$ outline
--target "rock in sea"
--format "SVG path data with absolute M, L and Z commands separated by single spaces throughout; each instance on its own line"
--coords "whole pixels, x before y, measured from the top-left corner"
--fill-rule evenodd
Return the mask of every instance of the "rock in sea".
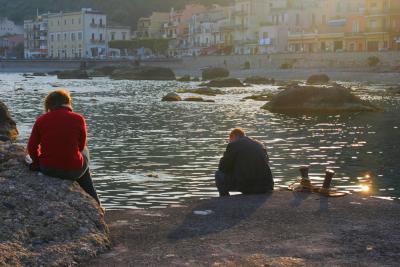
M 131 68 L 117 69 L 112 73 L 111 78 L 115 80 L 175 80 L 176 78 L 174 72 L 170 68 L 158 67 L 135 67 Z
M 239 79 L 233 78 L 218 78 L 220 79 L 215 79 L 210 81 L 210 82 L 203 84 L 202 85 L 210 87 L 244 87 L 244 85 Z
M 290 85 L 272 98 L 271 101 L 264 105 L 263 108 L 272 112 L 287 113 L 333 113 L 348 112 L 371 111 L 381 111 L 381 109 L 362 99 L 352 94 L 350 89 L 338 85 L 321 87 L 319 86 L 308 86 Z
M 86 261 L 109 248 L 110 244 L 107 225 L 104 220 L 104 213 L 92 197 L 86 194 L 76 182 L 47 177 L 36 172 L 31 172 L 25 164 L 25 147 L 7 142 L 0 142 L 0 224 L 1 228 L 0 235 L 0 266 L 73 266 Z
M 169 93 L 162 98 L 162 101 L 181 101 L 182 99 L 177 93 L 171 92 Z
M 219 78 L 224 78 L 229 76 L 229 70 L 228 70 L 224 68 L 217 67 L 215 68 L 207 68 L 202 71 L 202 79 L 205 80 L 209 80 Z
M 307 80 L 307 84 L 327 84 L 330 80 L 329 76 L 325 74 L 314 74 L 316 75 L 311 75 Z
M 6 105 L 2 102 L 0 100 L 0 140 L 4 141 L 8 140 L 15 141 L 19 133 L 16 126 L 16 123 L 11 116 Z
M 90 79 L 90 78 L 87 72 L 82 70 L 64 70 L 66 71 L 62 71 L 57 74 L 57 78 L 60 79 Z

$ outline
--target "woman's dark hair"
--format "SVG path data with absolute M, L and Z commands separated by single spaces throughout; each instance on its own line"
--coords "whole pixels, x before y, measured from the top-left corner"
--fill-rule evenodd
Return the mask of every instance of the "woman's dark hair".
M 46 112 L 66 105 L 69 105 L 69 107 L 72 103 L 72 99 L 69 92 L 67 90 L 61 89 L 62 90 L 58 90 L 50 92 L 45 99 L 44 103 L 44 107 Z

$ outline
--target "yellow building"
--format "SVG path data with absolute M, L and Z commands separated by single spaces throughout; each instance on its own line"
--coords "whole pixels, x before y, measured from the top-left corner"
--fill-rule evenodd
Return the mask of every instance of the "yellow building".
M 97 58 L 106 57 L 108 45 L 106 39 L 107 39 L 106 22 L 106 15 L 100 12 L 94 11 L 90 9 L 83 9 L 78 12 L 74 12 L 50 14 L 48 17 L 48 34 L 49 38 L 48 42 L 49 54 L 50 58 L 68 59 L 83 58 Z
M 368 51 L 391 50 L 400 50 L 400 0 L 367 0 L 365 13 L 366 21 L 366 46 Z
M 149 17 L 143 17 L 138 20 L 136 36 L 139 38 L 152 38 L 156 39 L 158 38 L 162 38 L 164 33 L 164 27 L 163 29 L 164 24 L 168 23 L 169 21 L 170 15 L 169 13 L 161 12 L 153 12 L 151 16 Z

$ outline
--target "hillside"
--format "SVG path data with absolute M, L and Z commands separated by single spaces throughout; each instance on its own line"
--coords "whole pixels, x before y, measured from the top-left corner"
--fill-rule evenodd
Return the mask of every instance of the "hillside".
M 52 12 L 57 12 L 61 10 L 67 11 L 78 10 L 83 7 L 91 7 L 94 9 L 102 11 L 106 13 L 110 22 L 115 24 L 128 25 L 135 28 L 138 18 L 149 15 L 153 11 L 169 11 L 171 7 L 178 9 L 189 3 L 199 3 L 209 5 L 216 3 L 221 4 L 226 4 L 234 1 L 232 0 L 147 0 L 115 0 L 111 1 L 101 0 L 30 0 L 0 0 L 0 16 L 5 16 L 21 25 L 24 19 L 33 19 L 38 9 L 39 13 Z

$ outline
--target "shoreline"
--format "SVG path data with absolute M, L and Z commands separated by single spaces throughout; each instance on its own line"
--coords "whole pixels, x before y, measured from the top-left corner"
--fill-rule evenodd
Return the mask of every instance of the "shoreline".
M 276 191 L 271 194 L 247 196 L 241 195 L 190 202 L 164 209 L 122 210 L 106 211 L 106 221 L 109 226 L 113 247 L 110 251 L 89 262 L 83 263 L 80 266 L 302 266 L 396 266 L 400 260 L 400 227 L 397 221 L 400 215 L 399 202 L 354 195 L 336 198 L 328 198 L 315 194 L 281 191 Z

